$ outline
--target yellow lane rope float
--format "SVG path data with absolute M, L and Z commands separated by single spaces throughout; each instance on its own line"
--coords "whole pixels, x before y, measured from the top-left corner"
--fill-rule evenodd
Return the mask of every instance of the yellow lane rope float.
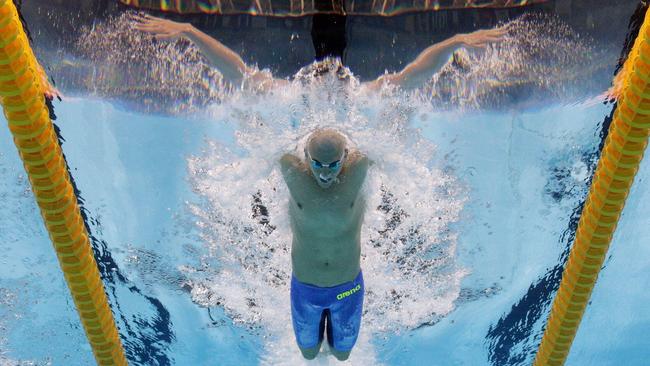
M 0 0 L 0 100 L 10 129 L 32 186 L 33 191 L 71 293 L 96 360 L 99 365 L 128 365 L 92 251 L 88 236 L 67 171 L 66 164 L 44 101 L 41 80 L 42 69 L 36 61 L 21 23 L 15 6 L 11 0 Z
M 624 84 L 613 119 L 580 219 L 573 246 L 564 270 L 560 286 L 553 303 L 550 316 L 534 364 L 535 366 L 550 365 L 563 365 L 566 359 L 605 257 L 621 213 L 646 147 L 650 129 L 650 13 L 647 12 L 642 26 L 620 76 Z

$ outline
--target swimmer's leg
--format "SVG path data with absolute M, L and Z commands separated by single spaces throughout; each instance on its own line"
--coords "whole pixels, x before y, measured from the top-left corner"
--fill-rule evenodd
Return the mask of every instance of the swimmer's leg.
M 332 332 L 332 324 L 331 317 L 328 316 L 327 323 L 327 335 L 328 343 L 330 347 L 330 350 L 335 357 L 340 361 L 344 361 L 348 359 L 350 355 L 351 351 L 352 350 L 345 351 L 341 351 L 337 350 L 334 346 L 334 338 Z
M 360 272 L 356 279 L 348 286 L 355 291 L 348 291 L 348 295 L 336 301 L 331 308 L 328 320 L 327 333 L 328 341 L 331 347 L 332 354 L 340 361 L 346 360 L 350 355 L 352 349 L 357 340 L 360 329 L 363 306 L 364 288 L 362 272 Z
M 304 358 L 311 360 L 315 358 L 319 352 L 322 344 L 325 325 L 325 322 L 328 315 L 328 311 L 322 311 L 318 329 L 318 342 L 316 346 L 307 348 L 305 347 L 301 347 L 299 343 L 299 348 Z
M 332 348 L 331 351 L 334 356 L 340 361 L 344 361 L 348 359 L 351 352 L 351 350 L 349 351 L 337 351 L 336 349 Z
M 314 359 L 319 352 L 323 339 L 324 328 L 327 314 L 324 308 L 312 299 L 313 295 L 305 285 L 299 282 L 296 278 L 292 276 L 290 293 L 292 322 L 295 335 L 298 346 L 304 358 L 311 360 Z
M 317 346 L 310 348 L 303 348 L 299 347 L 300 350 L 304 358 L 308 360 L 312 360 L 316 357 L 319 352 L 321 347 L 322 341 L 317 344 Z

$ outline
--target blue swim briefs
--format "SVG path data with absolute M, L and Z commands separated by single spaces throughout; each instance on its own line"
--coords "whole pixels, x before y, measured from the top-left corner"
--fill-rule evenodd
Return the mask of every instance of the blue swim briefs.
M 351 350 L 357 339 L 360 327 L 363 303 L 364 286 L 362 273 L 360 272 L 354 280 L 332 287 L 323 287 L 302 283 L 292 276 L 291 287 L 291 308 L 293 327 L 297 342 L 300 348 L 313 348 L 322 341 L 326 323 L 328 343 L 337 351 L 346 352 Z

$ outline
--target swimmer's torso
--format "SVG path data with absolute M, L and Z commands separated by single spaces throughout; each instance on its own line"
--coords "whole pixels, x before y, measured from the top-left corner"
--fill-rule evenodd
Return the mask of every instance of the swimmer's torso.
M 319 187 L 309 172 L 300 170 L 291 175 L 291 179 L 286 179 L 290 191 L 289 214 L 293 234 L 292 247 L 292 257 L 293 273 L 299 281 L 323 287 L 328 287 L 354 280 L 360 269 L 360 231 L 365 209 L 365 202 L 361 190 L 362 179 L 349 176 L 345 170 L 339 176 L 339 182 L 326 189 Z

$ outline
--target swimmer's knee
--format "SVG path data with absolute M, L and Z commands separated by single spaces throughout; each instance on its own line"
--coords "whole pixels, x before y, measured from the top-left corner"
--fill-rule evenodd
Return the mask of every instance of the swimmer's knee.
M 317 346 L 310 348 L 300 348 L 300 350 L 304 358 L 308 360 L 312 360 L 316 357 L 319 352 L 321 344 L 320 342 Z
M 348 359 L 350 355 L 351 351 L 337 351 L 336 349 L 332 348 L 331 351 L 334 356 L 340 361 L 344 361 Z

